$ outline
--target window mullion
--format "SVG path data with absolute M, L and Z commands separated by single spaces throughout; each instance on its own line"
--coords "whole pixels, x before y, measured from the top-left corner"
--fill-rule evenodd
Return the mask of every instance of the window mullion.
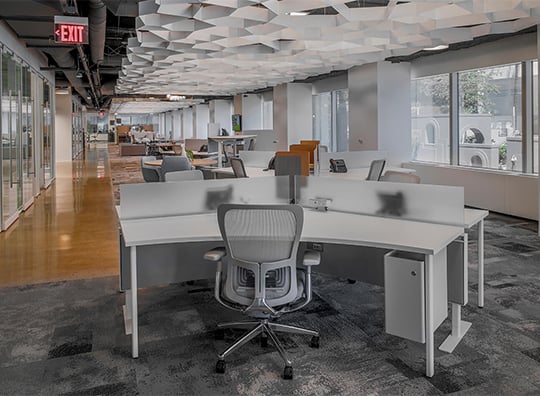
M 449 121 L 450 159 L 450 165 L 459 165 L 459 90 L 458 86 L 459 82 L 459 78 L 458 73 L 454 72 L 449 74 L 449 103 L 449 109 L 450 117 Z

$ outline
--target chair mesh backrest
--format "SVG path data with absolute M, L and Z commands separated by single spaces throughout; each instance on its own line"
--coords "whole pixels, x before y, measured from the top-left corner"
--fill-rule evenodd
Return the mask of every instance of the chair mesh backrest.
M 224 217 L 223 227 L 230 250 L 231 256 L 240 260 L 254 262 L 273 262 L 291 258 L 296 238 L 297 226 L 297 220 L 294 213 L 285 209 L 256 209 L 238 208 L 228 210 Z
M 381 177 L 385 165 L 385 161 L 386 160 L 383 159 L 379 160 L 373 160 L 371 163 L 368 175 L 366 180 L 377 181 L 379 181 Z
M 244 165 L 242 159 L 238 158 L 231 158 L 231 166 L 233 170 L 234 174 L 236 178 L 242 178 L 247 177 L 247 176 Z
M 167 172 L 165 175 L 165 181 L 170 182 L 176 181 L 197 180 L 203 180 L 203 175 L 202 171 L 198 170 L 185 170 L 181 171 L 177 171 Z

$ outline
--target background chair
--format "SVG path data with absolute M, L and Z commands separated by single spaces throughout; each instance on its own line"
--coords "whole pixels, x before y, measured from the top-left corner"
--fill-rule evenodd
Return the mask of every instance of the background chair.
M 384 158 L 379 160 L 374 160 L 371 162 L 369 172 L 367 177 L 366 180 L 377 181 L 379 181 L 383 172 L 386 160 L 385 162 Z
M 219 373 L 225 372 L 225 358 L 247 342 L 259 335 L 263 344 L 270 338 L 285 362 L 284 379 L 292 379 L 293 375 L 292 363 L 275 333 L 279 331 L 308 335 L 312 336 L 311 347 L 319 347 L 319 332 L 277 323 L 270 321 L 284 313 L 298 310 L 307 305 L 312 298 L 311 285 L 311 266 L 320 264 L 320 256 L 318 252 L 306 252 L 303 262 L 306 271 L 297 270 L 296 266 L 298 246 L 303 224 L 303 209 L 295 205 L 249 205 L 223 204 L 218 207 L 218 222 L 225 245 L 225 249 L 216 249 L 205 253 L 205 259 L 218 263 L 215 281 L 215 299 L 225 307 L 242 312 L 255 320 L 246 322 L 223 323 L 218 325 L 218 329 L 230 328 L 249 329 L 251 330 L 219 355 L 215 370 Z M 228 254 L 226 277 L 222 279 L 222 258 Z
M 409 173 L 387 170 L 381 178 L 381 181 L 393 182 L 414 183 L 419 184 L 421 180 L 420 176 L 413 173 Z
M 230 163 L 231 161 L 231 166 L 233 170 L 234 174 L 236 178 L 246 178 L 248 177 L 244 166 L 243 160 L 239 158 L 231 158 Z
M 309 152 L 302 150 L 300 151 L 280 151 L 276 152 L 275 171 L 275 176 L 284 175 L 298 175 L 309 176 Z M 298 159 L 283 159 L 287 157 L 293 157 Z
M 144 181 L 147 182 L 159 182 L 160 180 L 160 173 L 157 167 L 145 165 L 145 162 L 153 160 L 156 160 L 156 156 L 144 156 L 142 157 L 141 158 L 141 169 Z
M 202 170 L 195 169 L 194 170 L 172 171 L 165 174 L 165 182 L 171 182 L 191 180 L 202 180 L 204 179 Z
M 174 171 L 178 171 L 191 170 L 192 168 L 190 161 L 187 157 L 179 156 L 165 156 L 163 160 L 161 167 L 161 174 L 160 181 L 165 181 L 165 177 L 166 173 Z

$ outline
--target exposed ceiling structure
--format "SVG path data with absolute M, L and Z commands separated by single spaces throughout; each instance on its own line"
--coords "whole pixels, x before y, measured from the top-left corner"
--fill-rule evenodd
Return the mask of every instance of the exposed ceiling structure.
M 114 88 L 126 49 L 128 39 L 135 36 L 135 18 L 138 12 L 138 0 L 0 0 L 0 18 L 6 22 L 20 39 L 24 41 L 28 47 L 42 52 L 48 58 L 49 68 L 56 71 L 56 86 L 61 88 L 71 86 L 89 108 L 107 108 L 114 93 Z M 89 18 L 89 45 L 75 45 L 55 44 L 54 39 L 54 16 L 80 16 Z
M 57 87 L 72 87 L 88 108 L 107 109 L 114 97 L 115 110 L 142 112 L 151 107 L 157 111 L 200 103 L 201 99 L 267 89 L 281 83 L 293 81 L 310 81 L 316 76 L 334 75 L 353 66 L 381 60 L 408 61 L 425 54 L 424 48 L 445 44 L 454 50 L 489 38 L 529 31 L 540 22 L 540 0 L 422 0 L 408 1 L 386 0 L 84 0 L 0 0 L 0 16 L 26 45 L 41 52 L 47 57 L 50 69 L 55 70 Z M 53 38 L 53 19 L 55 15 L 85 16 L 89 18 L 90 45 L 55 45 Z M 151 104 L 138 111 L 125 105 L 130 101 L 141 104 L 141 97 Z M 165 97 L 167 93 L 187 96 L 188 100 L 169 103 Z
M 143 94 L 168 92 L 189 95 L 228 95 L 256 90 L 286 82 L 294 81 L 392 57 L 407 56 L 427 48 L 472 40 L 480 36 L 514 33 L 538 24 L 540 20 L 540 0 L 495 0 L 413 1 L 383 0 L 377 1 L 317 0 L 146 0 L 139 3 L 139 15 L 137 19 L 137 36 L 128 40 L 128 51 L 117 86 L 117 93 L 134 93 Z

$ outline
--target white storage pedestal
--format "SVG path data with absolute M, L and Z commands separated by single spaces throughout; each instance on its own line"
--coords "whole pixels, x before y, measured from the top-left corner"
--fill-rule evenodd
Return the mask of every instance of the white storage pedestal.
M 425 305 L 425 280 L 424 255 L 398 251 L 392 251 L 385 255 L 384 269 L 385 273 L 385 325 L 387 333 L 425 344 Z M 433 283 L 434 299 L 433 303 L 434 323 L 435 330 L 447 316 L 448 311 L 447 278 L 447 253 L 444 249 L 434 256 L 433 271 Z

